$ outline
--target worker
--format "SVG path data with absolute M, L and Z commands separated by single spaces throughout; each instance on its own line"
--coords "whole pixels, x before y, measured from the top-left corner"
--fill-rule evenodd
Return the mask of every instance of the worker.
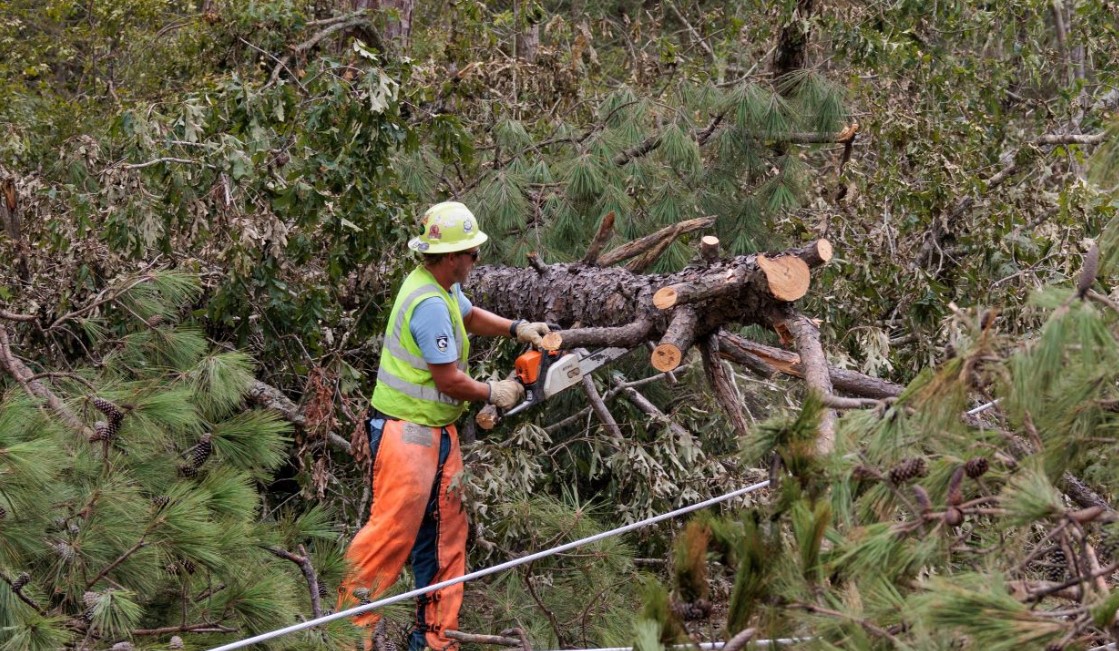
M 468 333 L 483 336 L 509 336 L 538 347 L 548 330 L 547 324 L 508 319 L 472 305 L 460 288 L 479 258 L 480 246 L 488 240 L 471 211 L 460 202 L 443 202 L 429 208 L 420 219 L 420 234 L 408 242 L 408 247 L 419 254 L 423 262 L 404 280 L 389 317 L 367 424 L 372 462 L 372 502 L 369 520 L 354 537 L 345 555 L 352 568 L 340 589 L 340 608 L 355 606 L 354 590 L 367 591 L 371 600 L 395 583 L 409 555 L 417 589 L 464 575 L 466 564 L 467 521 L 459 490 L 463 465 L 455 423 L 471 401 L 485 401 L 507 411 L 524 398 L 524 388 L 517 380 L 479 382 L 467 374 L 469 347 Z M 464 585 L 459 584 L 418 597 L 414 629 L 409 639 L 409 651 L 441 651 L 458 645 L 445 632 L 457 629 Z M 372 649 L 372 631 L 380 616 L 375 613 L 362 613 L 354 622 L 365 629 L 361 648 Z

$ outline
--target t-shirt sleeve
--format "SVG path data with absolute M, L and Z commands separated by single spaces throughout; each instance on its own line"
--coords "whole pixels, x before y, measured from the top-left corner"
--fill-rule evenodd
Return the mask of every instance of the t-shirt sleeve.
M 472 303 L 465 295 L 462 291 L 460 285 L 456 283 L 454 286 L 455 294 L 460 310 L 461 315 L 464 319 L 472 309 Z
M 455 343 L 454 328 L 446 303 L 440 297 L 431 297 L 424 300 L 414 309 L 410 323 L 410 332 L 418 345 L 425 361 L 432 364 L 452 363 L 458 361 L 458 351 Z

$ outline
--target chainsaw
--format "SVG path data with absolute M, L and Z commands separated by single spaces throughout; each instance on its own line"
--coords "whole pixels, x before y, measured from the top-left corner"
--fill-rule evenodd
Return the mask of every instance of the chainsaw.
M 591 352 L 582 351 L 577 352 L 529 350 L 521 354 L 515 361 L 515 376 L 525 388 L 525 400 L 505 413 L 504 416 L 510 416 L 527 409 L 581 382 L 584 376 L 630 352 L 630 348 L 610 347 Z

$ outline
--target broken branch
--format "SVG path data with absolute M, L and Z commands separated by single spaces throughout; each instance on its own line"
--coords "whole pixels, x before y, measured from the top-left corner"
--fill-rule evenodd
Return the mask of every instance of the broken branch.
M 599 259 L 598 266 L 609 266 L 639 255 L 658 246 L 666 239 L 670 242 L 681 235 L 714 225 L 715 217 L 702 217 L 674 224 L 609 251 Z

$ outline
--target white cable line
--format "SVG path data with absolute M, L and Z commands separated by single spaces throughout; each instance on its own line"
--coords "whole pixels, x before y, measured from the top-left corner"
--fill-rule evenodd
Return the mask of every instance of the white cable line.
M 767 480 L 699 503 L 581 539 L 481 570 L 425 587 L 296 624 L 218 647 L 214 647 L 209 651 L 230 651 L 337 620 L 354 616 L 447 587 L 486 576 L 611 537 L 697 510 L 753 492 L 769 485 Z
M 995 406 L 1000 402 L 1001 398 L 984 404 L 977 407 L 967 412 L 966 411 L 967 415 L 972 416 L 976 415 L 985 411 Z

